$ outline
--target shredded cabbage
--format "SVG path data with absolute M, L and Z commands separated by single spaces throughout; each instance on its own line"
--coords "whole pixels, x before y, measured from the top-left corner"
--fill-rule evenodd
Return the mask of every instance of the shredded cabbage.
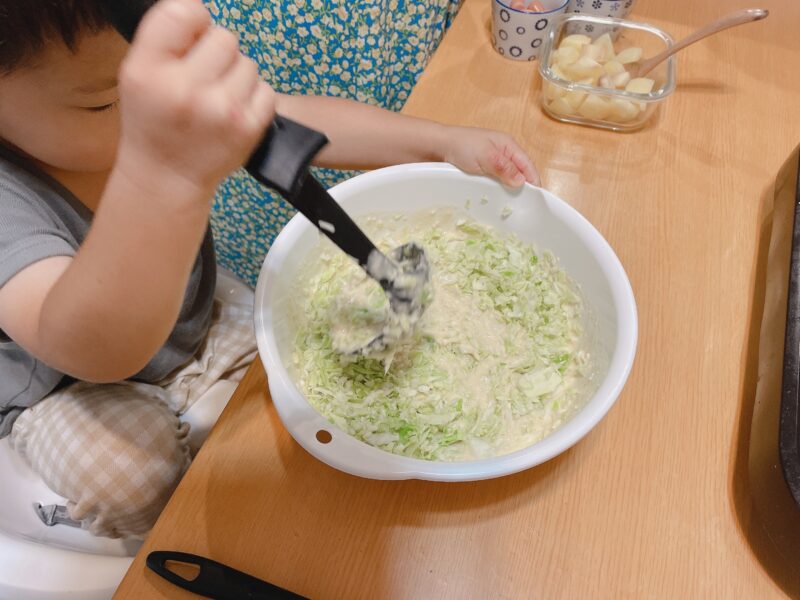
M 500 455 L 531 445 L 559 427 L 580 408 L 592 392 L 592 365 L 581 327 L 584 304 L 576 287 L 549 252 L 537 253 L 532 246 L 448 210 L 439 209 L 416 216 L 370 217 L 361 224 L 385 251 L 412 238 L 426 249 L 431 265 L 434 298 L 412 338 L 383 357 L 348 357 L 336 352 L 335 336 L 345 336 L 350 344 L 370 337 L 386 318 L 387 302 L 384 293 L 349 259 L 324 239 L 299 284 L 293 374 L 308 401 L 332 423 L 360 440 L 390 452 L 430 460 L 462 460 Z

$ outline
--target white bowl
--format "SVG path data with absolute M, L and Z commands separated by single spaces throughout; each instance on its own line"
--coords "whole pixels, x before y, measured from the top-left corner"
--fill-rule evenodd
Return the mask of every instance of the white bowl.
M 455 462 L 435 462 L 395 455 L 359 441 L 331 424 L 307 402 L 288 372 L 292 354 L 292 324 L 288 316 L 293 297 L 291 291 L 301 265 L 316 244 L 320 234 L 302 215 L 296 215 L 276 238 L 263 264 L 256 290 L 255 323 L 259 352 L 267 373 L 272 400 L 288 432 L 311 454 L 334 468 L 359 476 L 377 479 L 419 479 L 445 481 L 462 481 L 486 479 L 518 472 L 551 459 L 579 441 L 603 418 L 619 396 L 633 364 L 637 338 L 637 313 L 631 286 L 618 258 L 600 233 L 577 211 L 548 191 L 527 185 L 521 190 L 510 190 L 486 177 L 470 176 L 449 165 L 428 163 L 397 166 L 370 172 L 335 186 L 330 192 L 354 217 L 377 212 L 412 213 L 435 207 L 464 207 L 466 199 L 472 199 L 468 211 L 473 218 L 554 253 L 567 273 L 579 284 L 593 314 L 597 347 L 608 357 L 598 376 L 600 385 L 585 406 L 561 427 L 536 444 L 510 454 L 489 459 Z M 329 432 L 332 438 L 328 443 L 316 439 L 319 431 Z M 501 210 L 508 205 L 514 210 L 507 219 L 501 218 Z M 484 196 L 488 203 L 478 202 Z

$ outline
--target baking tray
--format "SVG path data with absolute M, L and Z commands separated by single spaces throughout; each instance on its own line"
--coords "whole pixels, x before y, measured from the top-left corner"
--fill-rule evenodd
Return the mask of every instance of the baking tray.
M 780 460 L 785 481 L 796 503 L 800 508 L 800 318 L 800 165 L 798 165 L 797 176 L 794 184 L 794 217 L 789 275 L 789 282 L 782 379 L 779 438 Z

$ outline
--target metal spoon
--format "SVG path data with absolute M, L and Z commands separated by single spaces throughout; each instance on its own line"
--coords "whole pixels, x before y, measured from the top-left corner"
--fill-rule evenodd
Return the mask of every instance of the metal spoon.
M 277 191 L 336 245 L 356 260 L 369 276 L 377 281 L 389 297 L 390 318 L 414 325 L 425 308 L 422 299 L 424 290 L 429 280 L 429 265 L 424 249 L 413 243 L 403 245 L 393 250 L 388 257 L 380 251 L 309 171 L 310 162 L 328 142 L 327 137 L 322 133 L 278 115 L 267 130 L 262 140 L 244 167 L 256 180 Z M 110 21 L 121 35 L 131 41 L 140 21 L 148 9 L 154 4 L 154 0 L 106 0 L 105 9 Z M 351 349 L 347 353 L 365 355 L 381 351 L 396 339 L 395 329 L 388 322 L 383 331 L 364 347 Z
M 767 9 L 745 9 L 730 13 L 702 27 L 655 56 L 640 62 L 638 67 L 630 69 L 631 77 L 642 77 L 646 75 L 662 62 L 679 51 L 696 42 L 726 29 L 766 18 L 769 13 Z

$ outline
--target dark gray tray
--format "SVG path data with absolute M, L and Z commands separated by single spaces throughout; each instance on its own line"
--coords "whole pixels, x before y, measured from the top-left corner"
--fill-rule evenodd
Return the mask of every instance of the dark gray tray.
M 793 228 L 789 282 L 787 314 L 783 362 L 779 439 L 780 459 L 785 480 L 796 503 L 800 506 L 800 285 L 800 168 L 798 174 L 795 189 L 794 223 Z

